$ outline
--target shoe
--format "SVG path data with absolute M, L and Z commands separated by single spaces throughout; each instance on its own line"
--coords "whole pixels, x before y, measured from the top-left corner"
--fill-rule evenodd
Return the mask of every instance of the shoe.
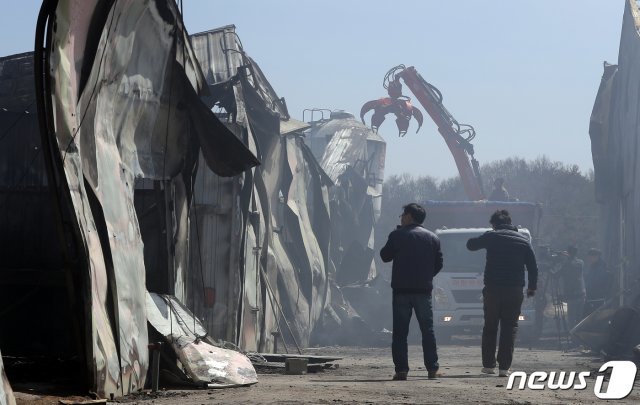
M 428 379 L 437 379 L 439 375 L 438 373 L 438 369 L 434 369 L 436 370 L 428 370 Z
M 393 377 L 392 380 L 395 381 L 403 381 L 407 380 L 407 377 L 408 373 L 406 372 L 396 372 Z
M 495 374 L 495 368 L 491 368 L 483 367 L 481 370 L 482 373 L 487 374 Z
M 499 374 L 497 374 L 501 377 L 508 377 L 510 374 L 510 370 L 499 369 Z

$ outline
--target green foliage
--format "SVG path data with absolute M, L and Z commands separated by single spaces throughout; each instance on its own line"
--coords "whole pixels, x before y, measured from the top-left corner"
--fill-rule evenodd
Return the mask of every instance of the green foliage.
M 505 178 L 505 186 L 511 197 L 522 201 L 543 203 L 543 214 L 538 243 L 550 245 L 552 249 L 563 250 L 570 244 L 575 244 L 579 250 L 579 256 L 584 256 L 588 247 L 597 247 L 599 241 L 597 233 L 599 217 L 599 208 L 594 198 L 593 171 L 583 175 L 577 166 L 554 162 L 545 157 L 530 161 L 515 157 L 483 165 L 481 172 L 485 193 L 490 195 L 494 179 L 500 177 Z M 392 176 L 383 184 L 382 207 L 382 214 L 375 231 L 377 249 L 385 243 L 387 235 L 399 223 L 398 216 L 402 210 L 402 206 L 412 202 L 422 203 L 427 200 L 454 201 L 467 200 L 459 177 L 448 178 L 438 183 L 435 179 L 429 176 L 414 178 L 407 174 L 400 176 Z

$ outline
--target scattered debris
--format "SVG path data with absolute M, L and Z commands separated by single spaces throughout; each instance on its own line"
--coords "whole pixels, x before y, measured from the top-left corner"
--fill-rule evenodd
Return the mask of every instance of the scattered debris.
M 152 293 L 147 293 L 146 307 L 148 319 L 151 326 L 167 340 L 181 365 L 186 378 L 197 385 L 210 388 L 220 388 L 255 384 L 258 380 L 255 370 L 248 357 L 239 352 L 215 346 L 207 337 L 207 333 L 198 319 L 174 297 Z

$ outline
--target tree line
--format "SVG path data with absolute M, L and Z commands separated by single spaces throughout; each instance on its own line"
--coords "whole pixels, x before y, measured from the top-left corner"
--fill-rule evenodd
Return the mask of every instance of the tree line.
M 594 198 L 594 178 L 593 171 L 583 174 L 577 166 L 550 160 L 544 156 L 530 161 L 515 157 L 490 163 L 481 167 L 480 172 L 486 196 L 492 191 L 494 180 L 499 177 L 504 178 L 506 187 L 511 198 L 516 198 L 520 201 L 542 203 L 543 212 L 537 245 L 547 245 L 553 250 L 565 250 L 570 243 L 579 248 L 579 256 L 583 256 L 590 247 L 600 247 L 597 231 L 599 229 L 600 209 Z M 375 245 L 378 250 L 384 244 L 389 233 L 399 222 L 398 216 L 402 211 L 402 206 L 412 202 L 422 203 L 427 200 L 446 201 L 462 201 L 467 200 L 461 180 L 458 176 L 439 181 L 431 176 L 413 176 L 408 174 L 390 176 L 383 185 L 381 216 L 375 228 Z

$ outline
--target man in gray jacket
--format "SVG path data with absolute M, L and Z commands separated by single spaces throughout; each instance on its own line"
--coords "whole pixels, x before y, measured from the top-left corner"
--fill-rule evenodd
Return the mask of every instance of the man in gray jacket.
M 469 239 L 466 247 L 473 251 L 486 248 L 486 261 L 484 277 L 483 302 L 485 321 L 482 336 L 482 373 L 495 374 L 496 362 L 496 345 L 498 326 L 500 326 L 500 336 L 497 360 L 500 376 L 508 376 L 513 357 L 514 346 L 523 297 L 523 288 L 525 284 L 524 272 L 526 267 L 528 274 L 528 282 L 527 297 L 535 296 L 538 272 L 535 256 L 528 237 L 511 224 L 511 218 L 507 210 L 497 210 L 489 220 L 494 230 L 486 232 L 478 237 Z
M 394 380 L 406 380 L 409 369 L 407 339 L 412 311 L 415 311 L 422 335 L 422 342 L 424 362 L 429 378 L 436 378 L 439 366 L 433 326 L 433 316 L 431 294 L 433 288 L 432 279 L 443 268 L 443 262 L 439 239 L 435 234 L 421 226 L 426 217 L 425 209 L 418 204 L 412 203 L 403 207 L 400 226 L 389 235 L 388 240 L 379 253 L 384 263 L 393 261 L 391 286 L 393 290 L 393 314 L 392 355 L 395 367 Z

